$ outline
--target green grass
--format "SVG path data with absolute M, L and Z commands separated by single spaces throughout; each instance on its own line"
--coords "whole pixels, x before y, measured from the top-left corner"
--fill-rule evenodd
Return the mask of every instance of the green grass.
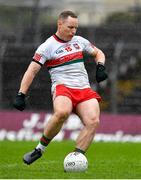
M 65 173 L 63 170 L 63 160 L 66 154 L 72 151 L 74 146 L 74 142 L 72 141 L 55 142 L 55 141 L 51 143 L 41 159 L 29 166 L 25 165 L 22 161 L 23 154 L 31 150 L 36 146 L 37 142 L 24 142 L 26 141 L 18 142 L 2 141 L 0 144 L 0 179 L 141 179 L 141 144 L 137 143 L 93 143 L 89 149 L 86 155 L 88 159 L 89 163 L 89 167 L 86 173 Z

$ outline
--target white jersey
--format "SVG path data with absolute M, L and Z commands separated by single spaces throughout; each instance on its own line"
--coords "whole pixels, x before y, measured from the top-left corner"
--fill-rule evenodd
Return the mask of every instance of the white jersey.
M 80 36 L 74 36 L 71 40 L 67 42 L 63 41 L 60 39 L 55 35 L 54 35 L 49 38 L 42 44 L 39 46 L 34 55 L 33 59 L 40 64 L 46 66 L 48 69 L 51 77 L 52 85 L 52 89 L 53 91 L 57 84 L 62 84 L 68 87 L 73 88 L 77 88 L 81 89 L 83 88 L 90 87 L 88 76 L 84 64 L 83 52 L 86 52 L 90 54 L 94 51 L 93 45 L 87 40 Z

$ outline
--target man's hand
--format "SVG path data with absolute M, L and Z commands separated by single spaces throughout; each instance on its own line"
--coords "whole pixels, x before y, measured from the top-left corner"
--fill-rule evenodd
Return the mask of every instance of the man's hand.
M 22 111 L 24 110 L 26 105 L 25 102 L 25 94 L 24 94 L 21 92 L 19 92 L 16 96 L 16 97 L 13 104 L 14 107 L 19 110 Z
M 96 80 L 98 83 L 102 81 L 103 81 L 108 78 L 108 76 L 106 72 L 105 71 L 106 68 L 105 67 L 102 63 L 99 62 L 96 67 Z

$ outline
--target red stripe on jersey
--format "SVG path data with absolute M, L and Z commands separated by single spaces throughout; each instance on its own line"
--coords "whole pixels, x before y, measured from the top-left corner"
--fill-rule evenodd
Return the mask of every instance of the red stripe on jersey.
M 46 61 L 45 65 L 46 63 L 47 67 L 51 67 L 63 64 L 67 62 L 68 62 L 78 59 L 76 60 L 84 58 L 83 57 L 82 50 L 81 52 L 77 52 L 64 56 L 57 59 L 55 59 L 47 61 Z
M 33 59 L 37 60 L 35 61 L 41 61 L 39 60 L 43 57 L 39 54 L 37 53 L 35 53 L 33 57 Z

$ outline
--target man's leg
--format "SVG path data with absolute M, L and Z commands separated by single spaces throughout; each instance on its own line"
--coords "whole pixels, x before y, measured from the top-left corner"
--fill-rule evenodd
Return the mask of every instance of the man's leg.
M 60 130 L 64 122 L 68 117 L 72 111 L 72 103 L 70 99 L 68 97 L 64 96 L 59 96 L 55 98 L 54 103 L 54 112 L 50 120 L 44 129 L 44 135 L 50 139 L 54 138 L 54 136 L 56 136 Z
M 68 117 L 72 111 L 72 103 L 70 99 L 68 97 L 64 96 L 57 96 L 55 99 L 53 104 L 54 108 L 54 112 L 49 121 L 46 125 L 44 129 L 43 136 L 41 138 L 39 143 L 35 149 L 35 150 L 26 154 L 25 154 L 23 159 L 26 164 L 30 164 L 36 160 L 37 159 L 41 157 L 42 153 L 45 149 L 46 147 L 50 142 L 59 132 L 62 127 L 62 126 L 64 122 Z
M 81 152 L 81 150 L 83 154 L 88 148 L 93 140 L 95 133 L 97 127 L 99 123 L 99 120 L 100 110 L 98 101 L 95 99 L 92 99 L 85 101 L 77 105 L 76 110 L 76 112 L 82 121 L 84 125 L 84 127 L 81 131 L 76 141 L 76 150 Z

